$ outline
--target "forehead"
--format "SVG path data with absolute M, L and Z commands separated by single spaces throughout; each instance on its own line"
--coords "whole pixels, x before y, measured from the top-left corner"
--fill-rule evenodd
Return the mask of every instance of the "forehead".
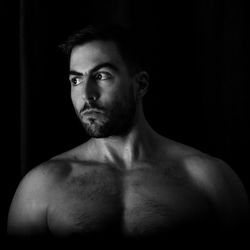
M 117 67 L 125 65 L 120 54 L 118 49 L 115 43 L 111 41 L 92 41 L 92 42 L 85 43 L 87 44 L 77 46 L 72 50 L 70 58 L 70 69 L 75 70 L 86 70 L 90 69 L 95 66 L 102 63 L 107 63 L 107 62 L 115 64 Z

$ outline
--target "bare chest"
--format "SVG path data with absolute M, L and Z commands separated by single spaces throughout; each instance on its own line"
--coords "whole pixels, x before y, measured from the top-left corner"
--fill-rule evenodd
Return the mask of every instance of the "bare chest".
M 96 170 L 86 172 L 84 175 L 71 177 L 61 185 L 57 189 L 53 191 L 48 214 L 48 223 L 50 231 L 54 234 L 59 235 L 102 233 L 117 233 L 128 236 L 143 235 L 148 235 L 164 231 L 168 231 L 183 224 L 195 221 L 202 221 L 209 213 L 210 208 L 208 202 L 205 197 L 191 186 L 180 179 L 173 177 L 169 178 L 162 172 L 147 170 L 136 171 L 124 174 L 107 170 L 103 171 Z

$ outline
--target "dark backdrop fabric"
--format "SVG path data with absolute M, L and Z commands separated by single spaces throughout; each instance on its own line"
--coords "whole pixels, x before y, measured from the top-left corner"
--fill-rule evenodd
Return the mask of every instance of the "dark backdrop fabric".
M 249 46 L 247 20 L 247 13 L 245 2 L 236 0 L 232 1 L 205 0 L 187 1 L 155 1 L 111 0 L 105 1 L 97 0 L 67 1 L 22 0 L 6 4 L 2 10 L 6 45 L 7 71 L 5 82 L 11 85 L 11 91 L 3 91 L 11 100 L 8 105 L 7 119 L 14 127 L 6 145 L 13 150 L 8 156 L 11 162 L 8 166 L 7 178 L 9 182 L 5 212 L 20 180 L 27 172 L 40 163 L 81 143 L 88 139 L 75 115 L 70 99 L 70 86 L 67 80 L 67 61 L 58 49 L 58 45 L 66 39 L 68 35 L 90 23 L 118 23 L 136 30 L 140 38 L 151 81 L 149 89 L 144 101 L 146 118 L 155 130 L 165 136 L 196 148 L 227 162 L 239 176 L 249 192 L 249 165 L 248 161 L 249 149 L 249 94 L 248 89 L 249 79 L 248 66 Z M 13 134 L 18 130 L 17 136 Z

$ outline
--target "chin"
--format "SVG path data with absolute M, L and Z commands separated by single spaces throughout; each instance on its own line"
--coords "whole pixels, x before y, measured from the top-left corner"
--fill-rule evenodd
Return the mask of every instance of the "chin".
M 111 136 L 126 136 L 124 135 L 128 134 L 129 130 L 124 127 L 112 126 L 112 127 L 107 125 L 105 126 L 88 126 L 90 125 L 86 126 L 85 124 L 85 130 L 88 135 L 93 138 L 107 138 Z
M 82 121 L 82 124 L 86 132 L 90 137 L 97 138 L 106 138 L 112 136 L 126 136 L 129 132 L 133 124 L 133 118 L 132 120 L 130 116 L 123 117 L 115 116 L 115 118 L 113 119 L 105 118 L 107 119 L 96 119 L 90 118 L 85 122 Z
M 90 137 L 95 138 L 105 138 L 110 136 L 110 132 L 108 128 L 107 130 L 107 127 L 103 125 L 102 126 L 94 124 L 83 124 L 84 127 L 86 132 Z

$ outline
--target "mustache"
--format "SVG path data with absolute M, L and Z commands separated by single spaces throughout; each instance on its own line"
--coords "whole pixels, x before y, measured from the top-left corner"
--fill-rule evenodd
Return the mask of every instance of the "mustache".
M 94 110 L 100 111 L 104 111 L 104 108 L 95 103 L 86 103 L 80 110 L 80 112 L 81 114 L 87 111 L 95 109 Z

